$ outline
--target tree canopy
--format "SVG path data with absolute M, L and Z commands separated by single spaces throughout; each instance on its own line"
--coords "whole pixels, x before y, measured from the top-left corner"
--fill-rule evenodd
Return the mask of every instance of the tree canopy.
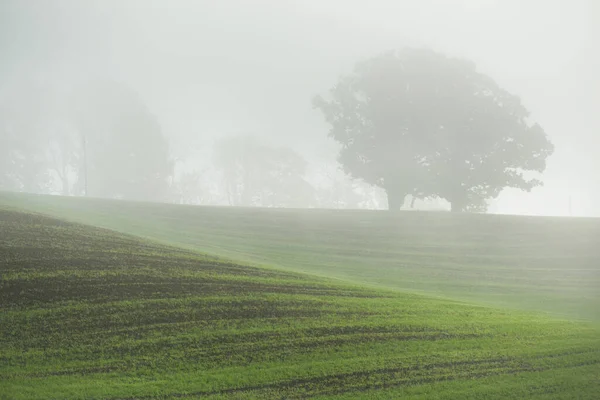
M 16 83 L 0 97 L 0 189 L 30 192 L 55 192 L 57 185 L 62 195 L 80 195 L 86 192 L 91 196 L 160 201 L 168 198 L 168 178 L 173 171 L 168 152 L 168 144 L 155 117 L 133 91 L 124 85 L 109 81 L 96 82 L 79 87 L 69 96 L 66 89 L 60 91 L 42 82 L 24 81 Z
M 57 123 L 61 109 L 54 92 L 44 83 L 29 81 L 19 81 L 14 83 L 0 98 L 0 189 L 33 192 L 43 191 L 51 185 L 52 177 L 51 171 L 54 167 L 52 145 L 62 134 Z
M 235 136 L 222 139 L 216 144 L 214 161 L 216 166 L 222 173 L 226 193 L 230 204 L 242 206 L 295 207 L 309 207 L 314 198 L 313 188 L 304 178 L 307 163 L 300 155 L 291 149 L 283 147 L 279 148 L 271 147 L 261 143 L 256 139 L 250 136 Z
M 367 182 L 381 187 L 387 192 L 389 209 L 398 209 L 403 205 L 405 197 L 410 194 L 417 197 L 440 197 L 450 202 L 454 211 L 480 211 L 486 209 L 486 200 L 497 197 L 503 188 L 511 187 L 529 191 L 543 183 L 530 174 L 544 172 L 547 158 L 553 151 L 553 146 L 540 126 L 529 121 L 529 114 L 518 97 L 499 87 L 492 79 L 477 71 L 475 65 L 470 61 L 449 57 L 430 50 L 407 48 L 389 52 L 357 64 L 352 74 L 341 78 L 329 92 L 329 98 L 318 96 L 313 101 L 314 107 L 321 110 L 330 127 L 329 135 L 341 145 L 339 160 L 348 173 Z
M 136 94 L 127 87 L 114 82 L 97 82 L 87 87 L 81 88 L 74 97 L 74 118 L 77 124 L 77 130 L 85 142 L 86 163 L 88 195 L 99 197 L 114 197 L 126 199 L 163 201 L 168 198 L 168 181 L 173 169 L 167 141 L 156 118 Z

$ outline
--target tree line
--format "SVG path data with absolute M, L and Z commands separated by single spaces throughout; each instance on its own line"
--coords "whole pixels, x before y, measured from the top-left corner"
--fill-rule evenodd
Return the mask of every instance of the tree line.
M 338 161 L 345 173 L 356 181 L 339 179 L 326 187 L 316 185 L 307 179 L 308 163 L 293 149 L 269 146 L 251 137 L 224 138 L 215 145 L 212 165 L 219 175 L 219 191 L 223 201 L 234 206 L 331 207 L 336 196 L 348 207 L 365 205 L 382 191 L 386 193 L 388 208 L 396 211 L 409 201 L 442 199 L 450 203 L 452 211 L 486 211 L 489 200 L 497 197 L 504 188 L 510 187 L 528 191 L 542 184 L 539 178 L 554 148 L 543 129 L 533 122 L 519 98 L 503 89 L 492 79 L 477 71 L 474 63 L 425 49 L 407 48 L 388 52 L 358 63 L 352 73 L 339 79 L 327 94 L 313 98 L 313 107 L 321 112 L 330 129 L 328 135 L 340 145 Z M 67 95 L 57 96 L 45 87 L 18 87 L 0 105 L 0 190 L 47 192 L 58 186 L 62 195 L 86 196 L 158 201 L 199 202 L 210 190 L 202 186 L 203 173 L 196 171 L 175 175 L 175 163 L 158 120 L 137 94 L 125 85 L 112 82 L 97 82 L 81 86 Z

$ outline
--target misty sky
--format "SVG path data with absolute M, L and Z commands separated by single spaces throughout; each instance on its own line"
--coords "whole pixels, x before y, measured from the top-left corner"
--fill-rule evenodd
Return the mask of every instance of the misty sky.
M 267 1 L 184 1 L 0 0 L 0 92 L 18 80 L 37 79 L 64 89 L 89 78 L 113 78 L 134 88 L 158 117 L 166 135 L 170 140 L 174 157 L 208 157 L 215 137 L 236 134 L 253 134 L 277 144 L 287 144 L 302 153 L 309 161 L 322 163 L 334 160 L 337 146 L 326 137 L 328 128 L 319 112 L 311 109 L 311 96 L 325 93 L 341 75 L 350 71 L 356 61 L 402 46 L 427 46 L 450 55 L 468 57 L 502 86 L 520 97 L 557 146 L 544 176 L 545 186 L 527 195 L 508 190 L 493 207 L 493 211 L 513 213 L 567 215 L 570 194 L 574 215 L 600 215 L 600 77 L 600 7 L 596 0 L 477 0 Z

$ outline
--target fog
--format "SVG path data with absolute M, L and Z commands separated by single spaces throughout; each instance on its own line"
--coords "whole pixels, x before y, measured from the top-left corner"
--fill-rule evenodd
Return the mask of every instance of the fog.
M 262 147 L 291 149 L 307 161 L 302 171 L 314 186 L 325 185 L 323 176 L 338 174 L 335 162 L 339 146 L 327 136 L 329 128 L 310 100 L 316 95 L 325 93 L 359 61 L 404 46 L 427 47 L 448 55 L 467 58 L 505 89 L 519 96 L 533 119 L 543 127 L 555 147 L 542 178 L 544 185 L 527 193 L 512 189 L 504 190 L 498 199 L 490 202 L 490 212 L 543 215 L 600 216 L 600 159 L 596 156 L 600 142 L 600 80 L 596 71 L 600 71 L 600 7 L 595 0 L 555 1 L 532 0 L 378 1 L 146 1 L 32 1 L 0 1 L 0 103 L 19 107 L 14 94 L 37 97 L 27 92 L 32 84 L 49 88 L 56 96 L 73 100 L 73 91 L 89 82 L 117 82 L 131 89 L 149 115 L 156 121 L 169 144 L 170 157 L 174 159 L 175 179 L 202 170 L 206 190 L 217 192 L 221 174 L 214 168 L 215 146 L 228 138 L 252 135 Z M 357 190 L 376 199 L 367 203 L 370 208 L 384 208 L 381 192 L 362 185 Z

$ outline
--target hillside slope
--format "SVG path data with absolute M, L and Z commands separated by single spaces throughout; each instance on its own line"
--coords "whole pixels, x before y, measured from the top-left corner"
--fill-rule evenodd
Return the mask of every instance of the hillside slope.
M 268 265 L 374 286 L 436 295 L 499 306 L 544 311 L 569 318 L 600 319 L 600 219 L 551 218 L 486 215 L 456 215 L 432 212 L 404 212 L 394 215 L 387 212 L 359 211 L 258 209 L 183 206 L 90 199 L 0 193 L 0 203 L 53 215 L 141 236 L 166 243 L 259 265 Z
M 0 207 L 0 398 L 15 399 L 58 398 L 62 399 L 247 398 L 367 398 L 508 399 L 536 398 L 595 399 L 599 391 L 600 333 L 594 326 L 558 321 L 532 314 L 506 312 L 419 296 L 339 285 L 305 275 L 241 266 L 187 251 L 146 242 L 127 235 Z

